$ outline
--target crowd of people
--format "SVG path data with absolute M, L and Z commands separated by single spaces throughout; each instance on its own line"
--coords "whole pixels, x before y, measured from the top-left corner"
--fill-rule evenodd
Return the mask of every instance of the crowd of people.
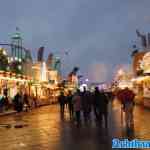
M 77 91 L 73 93 L 70 90 L 66 96 L 63 91 L 61 93 L 58 99 L 59 100 L 60 108 L 61 115 L 64 116 L 65 108 L 67 108 L 70 116 L 70 119 L 75 119 L 77 126 L 80 126 L 82 121 L 82 120 L 86 123 L 90 121 L 91 121 L 91 114 L 93 111 L 95 118 L 96 122 L 99 123 L 100 127 L 103 123 L 107 129 L 108 125 L 108 104 L 114 100 L 114 97 L 116 97 L 119 101 L 121 105 L 121 113 L 124 113 L 125 115 L 125 119 L 126 127 L 129 128 L 133 127 L 134 121 L 133 122 L 133 117 L 134 99 L 135 95 L 132 90 L 131 90 L 127 88 L 123 89 L 124 90 L 121 89 L 115 93 L 111 92 L 107 92 L 101 89 L 100 91 L 98 87 L 95 87 L 94 93 L 89 91 L 84 87 L 84 89 L 82 93 L 78 88 Z
M 113 94 L 111 93 L 106 92 L 103 90 L 99 90 L 98 87 L 96 87 L 94 92 L 92 92 L 88 91 L 84 86 L 84 89 L 82 93 L 78 88 L 77 90 L 74 94 L 70 91 L 69 91 L 67 96 L 65 96 L 63 90 L 61 93 L 58 100 L 59 100 L 60 108 L 61 115 L 64 116 L 64 109 L 67 108 L 68 108 L 70 119 L 75 119 L 76 122 L 79 127 L 81 124 L 82 117 L 80 116 L 83 116 L 83 119 L 85 123 L 91 121 L 91 113 L 94 112 L 95 118 L 97 122 L 101 125 L 102 125 L 102 121 L 104 117 L 105 126 L 107 129 L 108 124 L 108 120 L 107 122 L 108 116 L 108 105 L 109 101 L 113 99 Z
M 0 112 L 4 112 L 5 110 L 7 111 L 9 109 L 13 109 L 17 111 L 18 112 L 22 112 L 23 110 L 27 111 L 31 109 L 32 106 L 37 107 L 37 105 L 36 98 L 33 96 L 29 96 L 26 92 L 24 93 L 20 92 L 22 91 L 17 92 L 15 96 L 13 97 L 15 98 L 10 98 L 8 95 L 7 89 L 4 89 L 3 94 L 0 98 Z
M 113 100 L 115 96 L 120 101 L 121 107 L 121 113 L 123 113 L 124 111 L 125 117 L 125 122 L 127 127 L 129 128 L 133 127 L 134 121 L 133 117 L 134 99 L 135 95 L 132 90 L 131 90 L 127 88 L 118 90 L 116 93 L 105 91 L 101 89 L 100 91 L 98 87 L 95 87 L 95 91 L 91 92 L 84 87 L 83 91 L 81 92 L 78 88 L 74 93 L 70 90 L 66 96 L 63 90 L 60 92 L 60 96 L 58 97 L 58 101 L 60 105 L 60 112 L 62 117 L 64 117 L 65 111 L 66 107 L 67 108 L 71 120 L 75 120 L 78 127 L 79 125 L 80 127 L 82 120 L 86 123 L 90 122 L 91 120 L 91 116 L 92 112 L 93 112 L 96 122 L 100 125 L 105 124 L 106 129 L 108 126 L 108 103 L 113 101 L 111 100 Z M 21 91 L 17 93 L 11 101 L 11 106 L 10 104 L 7 89 L 4 89 L 3 94 L 4 95 L 0 97 L 0 112 L 3 112 L 4 108 L 6 111 L 10 107 L 11 107 L 18 112 L 27 111 L 31 109 L 33 107 L 37 107 L 37 98 L 33 96 L 29 96 L 26 92 L 22 93 Z

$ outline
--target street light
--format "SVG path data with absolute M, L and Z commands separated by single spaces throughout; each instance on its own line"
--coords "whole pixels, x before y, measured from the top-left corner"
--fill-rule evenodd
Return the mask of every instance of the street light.
M 19 60 L 20 63 L 22 61 L 20 57 Z
M 15 58 L 16 62 L 18 59 L 16 56 Z
M 3 55 L 5 55 L 6 57 L 7 54 L 5 50 L 3 48 Z
M 19 64 L 18 69 L 21 70 L 22 68 L 21 64 L 20 66 Z
M 84 80 L 87 82 L 90 80 L 88 78 Z
M 11 56 L 10 61 L 13 61 L 13 57 L 12 58 Z

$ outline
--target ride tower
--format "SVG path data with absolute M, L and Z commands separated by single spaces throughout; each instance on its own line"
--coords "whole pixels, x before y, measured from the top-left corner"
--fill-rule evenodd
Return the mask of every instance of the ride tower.
M 53 69 L 58 71 L 59 75 L 61 75 L 61 58 L 57 56 L 55 58 L 54 56 L 53 65 Z
M 22 47 L 22 39 L 21 34 L 18 27 L 16 27 L 16 31 L 11 38 L 11 53 L 13 58 L 17 60 L 21 59 L 21 61 L 24 57 L 24 51 Z

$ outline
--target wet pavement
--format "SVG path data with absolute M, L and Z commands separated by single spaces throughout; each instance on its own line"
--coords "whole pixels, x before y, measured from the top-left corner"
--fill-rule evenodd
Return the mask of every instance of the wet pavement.
M 59 109 L 58 105 L 45 106 L 37 109 L 35 109 L 30 112 L 18 114 L 14 114 L 9 116 L 0 117 L 0 124 L 8 124 L 12 127 L 7 128 L 0 126 L 0 149 L 5 150 L 107 150 L 111 149 L 111 142 L 112 138 L 129 138 L 134 139 L 132 138 L 145 139 L 150 139 L 150 131 L 149 120 L 150 110 L 144 109 L 136 105 L 134 113 L 135 119 L 135 124 L 134 131 L 129 136 L 125 130 L 125 126 L 121 118 L 120 108 L 119 104 L 115 103 L 109 105 L 109 125 L 108 130 L 102 127 L 100 128 L 96 123 L 93 116 L 91 123 L 87 124 L 82 123 L 82 126 L 78 129 L 75 124 L 71 121 L 67 112 L 66 111 L 64 119 L 60 118 Z
M 127 137 L 133 139 L 135 138 L 140 139 L 150 140 L 150 119 L 149 121 L 150 115 L 150 109 L 147 109 L 141 106 L 135 106 L 134 111 L 134 132 L 131 134 L 126 133 L 126 129 L 124 119 L 124 113 L 123 115 L 123 119 L 121 119 L 121 112 L 120 105 L 119 105 L 116 100 L 111 110 L 112 114 L 110 117 L 111 119 L 112 125 L 110 125 L 110 130 L 112 134 L 112 137 L 121 137 L 125 138 Z

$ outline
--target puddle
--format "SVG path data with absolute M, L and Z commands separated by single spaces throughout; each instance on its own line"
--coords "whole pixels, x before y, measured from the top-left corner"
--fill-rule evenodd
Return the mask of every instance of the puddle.
M 13 126 L 15 127 L 13 128 L 20 128 L 27 127 L 29 125 L 27 124 L 17 124 Z
M 27 127 L 29 125 L 27 124 L 0 124 L 0 128 L 20 128 Z

